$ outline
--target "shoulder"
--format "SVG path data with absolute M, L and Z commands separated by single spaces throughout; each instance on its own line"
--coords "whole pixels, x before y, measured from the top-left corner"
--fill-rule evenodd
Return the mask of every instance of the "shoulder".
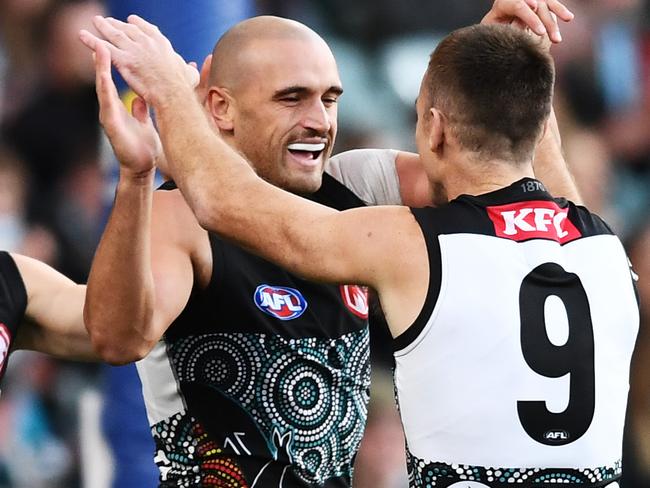
M 401 204 L 399 181 L 396 166 L 396 162 L 399 152 L 391 149 L 360 149 L 344 152 L 330 158 L 326 172 L 350 189 L 368 205 Z
M 208 283 L 212 274 L 212 264 L 213 259 L 208 232 L 200 226 L 198 221 L 180 191 L 175 187 L 154 191 L 152 206 L 152 251 L 155 256 L 171 256 L 170 251 L 175 256 L 185 256 L 190 259 L 196 277 L 204 286 Z
M 155 221 L 165 222 L 169 232 L 173 235 L 177 234 L 186 235 L 188 231 L 197 231 L 201 230 L 197 220 L 179 189 L 175 188 L 160 189 L 154 192 L 152 203 L 152 216 Z
M 47 266 L 34 259 L 18 254 L 0 251 L 0 283 L 4 283 L 5 292 L 11 294 L 14 300 L 22 302 L 27 300 L 27 283 L 35 281 L 39 276 L 34 276 L 39 265 L 43 266 Z
M 585 207 L 563 199 L 555 199 L 556 203 L 562 207 L 569 206 L 569 218 L 573 224 L 577 227 L 581 234 L 585 237 L 599 235 L 615 235 L 615 233 L 607 223 L 602 218 Z

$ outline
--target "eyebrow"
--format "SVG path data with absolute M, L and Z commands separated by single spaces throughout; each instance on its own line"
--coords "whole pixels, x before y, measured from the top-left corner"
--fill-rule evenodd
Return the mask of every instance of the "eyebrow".
M 314 91 L 306 87 L 298 85 L 294 85 L 277 91 L 273 94 L 273 99 L 278 99 L 291 94 L 303 94 L 308 93 Z M 333 85 L 326 90 L 326 93 L 332 93 L 338 96 L 343 95 L 343 88 L 337 85 Z

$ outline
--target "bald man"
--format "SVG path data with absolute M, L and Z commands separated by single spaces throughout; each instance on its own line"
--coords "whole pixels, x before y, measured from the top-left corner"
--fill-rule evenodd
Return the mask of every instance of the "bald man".
M 137 360 L 150 422 L 157 447 L 155 459 L 161 470 L 161 486 L 350 486 L 353 461 L 365 424 L 369 381 L 367 307 L 366 290 L 356 285 L 326 285 L 307 281 L 202 228 L 176 186 L 171 181 L 152 195 L 153 161 L 157 156 L 158 140 L 142 100 L 135 100 L 132 119 L 120 105 L 107 65 L 97 65 L 97 83 L 102 122 L 122 165 L 114 209 L 97 252 L 89 280 L 86 319 L 93 341 L 105 359 L 116 364 Z M 337 104 L 342 88 L 334 58 L 326 43 L 309 28 L 288 20 L 266 17 L 247 20 L 226 33 L 215 48 L 204 102 L 214 129 L 235 149 L 244 155 L 259 175 L 271 183 L 338 210 L 362 206 L 365 199 L 374 203 L 429 203 L 431 189 L 407 173 L 418 157 L 396 151 L 361 153 L 362 159 L 377 162 L 362 174 L 341 160 L 328 161 L 336 134 Z M 111 21 L 100 19 L 97 24 L 107 38 L 112 36 Z M 358 188 L 356 194 L 337 181 L 329 172 Z M 91 48 L 97 40 L 84 34 L 82 38 Z
M 21 349 L 37 351 L 65 359 L 92 360 L 97 358 L 93 350 L 83 322 L 82 312 L 85 295 L 85 286 L 76 284 L 47 265 L 34 259 L 17 254 L 0 251 L 0 381 L 5 374 L 9 354 L 13 351 Z

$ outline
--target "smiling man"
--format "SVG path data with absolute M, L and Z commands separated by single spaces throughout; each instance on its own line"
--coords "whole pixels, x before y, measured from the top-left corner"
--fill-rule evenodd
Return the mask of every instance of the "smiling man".
M 121 163 L 120 181 L 112 214 L 97 253 L 90 276 L 86 316 L 93 340 L 106 360 L 119 363 L 145 358 L 138 363 L 152 431 L 157 444 L 156 461 L 161 469 L 161 486 L 318 486 L 350 486 L 352 464 L 365 425 L 369 375 L 367 305 L 364 289 L 354 285 L 328 285 L 312 281 L 249 253 L 248 248 L 204 230 L 173 182 L 151 195 L 156 136 L 141 99 L 134 102 L 134 120 L 127 115 L 117 99 L 105 58 L 98 55 L 97 88 L 102 108 L 101 119 Z M 335 61 L 324 40 L 302 24 L 283 19 L 262 16 L 238 24 L 219 41 L 213 54 L 205 102 L 211 126 L 233 150 L 245 156 L 261 179 L 339 211 L 364 205 L 360 198 L 325 172 L 336 134 L 337 101 L 342 89 Z M 365 173 L 384 185 L 373 186 L 375 201 L 388 201 L 387 193 L 412 201 L 413 194 L 399 174 L 400 158 L 420 164 L 416 156 L 393 152 L 379 156 L 380 166 Z M 522 2 L 500 2 L 494 4 L 537 16 Z M 329 162 L 328 171 L 343 173 L 341 160 Z M 199 127 L 206 117 L 203 113 L 188 125 Z M 118 25 L 112 20 L 97 19 L 100 26 Z M 420 204 L 429 203 L 432 194 L 426 190 Z M 287 219 L 294 218 L 291 205 L 283 210 Z M 187 152 L 203 141 L 188 141 Z M 258 233 L 255 239 L 266 240 L 266 233 Z

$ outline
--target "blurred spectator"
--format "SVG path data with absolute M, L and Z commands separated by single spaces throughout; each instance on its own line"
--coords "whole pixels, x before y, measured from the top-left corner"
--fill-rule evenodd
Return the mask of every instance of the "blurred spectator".
M 101 4 L 92 0 L 53 2 L 46 16 L 42 45 L 44 56 L 39 61 L 43 66 L 43 77 L 36 96 L 4 123 L 4 133 L 8 142 L 25 162 L 32 178 L 32 184 L 29 190 L 30 216 L 40 222 L 49 224 L 62 244 L 58 264 L 59 269 L 76 281 L 84 281 L 100 231 L 102 181 L 98 163 L 99 128 L 98 121 L 98 109 L 94 89 L 94 68 L 92 59 L 78 40 L 78 31 L 82 28 L 91 28 L 93 15 L 104 14 Z
M 56 393 L 54 388 L 57 372 L 56 362 L 42 355 L 28 352 L 14 353 L 6 378 L 11 379 L 3 385 L 3 396 L 0 406 L 0 463 L 7 479 L 0 486 L 23 488 L 70 488 L 73 474 L 73 451 L 56 430 L 56 421 L 57 409 L 51 407 Z M 19 370 L 21 374 L 9 374 Z
M 53 235 L 43 227 L 29 223 L 27 213 L 27 193 L 29 183 L 26 170 L 23 165 L 14 154 L 6 148 L 0 147 L 0 249 L 25 254 L 51 264 L 57 255 L 57 244 Z
M 20 109 L 23 105 L 34 92 L 40 73 L 40 62 L 38 52 L 40 48 L 42 22 L 46 11 L 53 0 L 2 0 L 0 4 L 0 119 Z

